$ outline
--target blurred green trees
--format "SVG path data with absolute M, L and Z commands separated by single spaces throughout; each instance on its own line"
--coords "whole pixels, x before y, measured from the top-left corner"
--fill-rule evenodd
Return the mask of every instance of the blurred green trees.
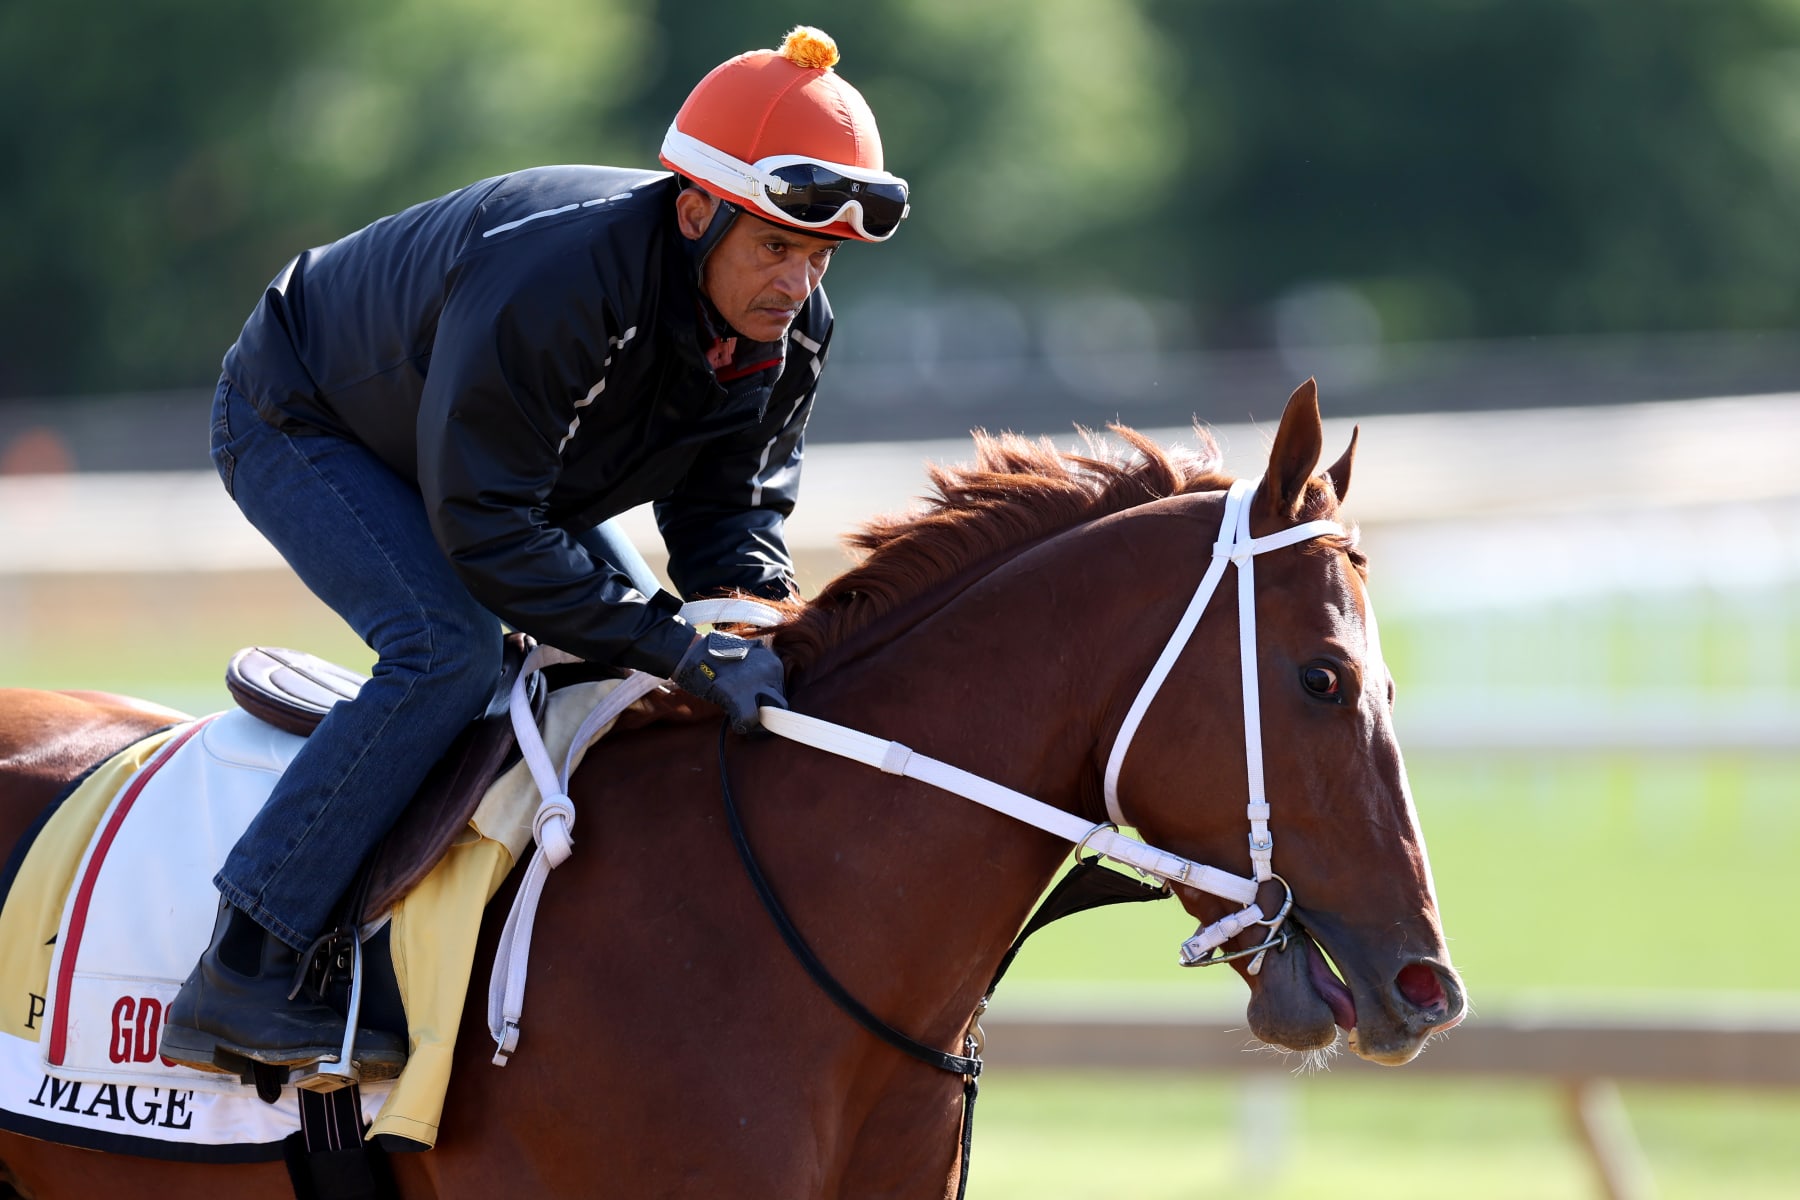
M 663 128 L 698 75 L 737 50 L 774 44 L 793 22 L 820 24 L 841 42 L 844 74 L 866 92 L 882 121 L 890 165 L 916 184 L 915 216 L 896 241 L 834 274 L 834 290 L 926 297 L 939 288 L 1138 295 L 1185 314 L 1194 339 L 1212 345 L 1259 344 L 1293 295 L 1358 296 L 1387 339 L 1790 326 L 1800 312 L 1800 0 L 981 0 L 898 0 L 846 8 L 772 0 L 404 0 L 267 5 L 201 0 L 0 6 L 0 223 L 0 396 L 205 384 L 261 286 L 293 252 L 472 179 L 539 162 L 582 160 L 651 165 Z

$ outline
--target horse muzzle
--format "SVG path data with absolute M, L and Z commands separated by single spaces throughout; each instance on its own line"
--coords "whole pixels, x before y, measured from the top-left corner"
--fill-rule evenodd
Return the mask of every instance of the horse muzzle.
M 1400 1065 L 1412 1060 L 1430 1037 L 1459 1023 L 1467 1011 L 1462 981 L 1448 965 L 1431 957 L 1411 959 L 1392 972 L 1361 965 L 1349 952 L 1327 954 L 1310 931 L 1295 928 L 1286 948 L 1270 950 L 1254 983 L 1247 1015 L 1251 1030 L 1260 1040 L 1292 1050 L 1320 1050 L 1334 1043 L 1341 1028 L 1350 1051 L 1380 1065 Z

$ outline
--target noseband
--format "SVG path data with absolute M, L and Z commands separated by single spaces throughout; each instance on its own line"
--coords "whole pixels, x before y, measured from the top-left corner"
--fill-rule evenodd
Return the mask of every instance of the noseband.
M 1258 678 L 1254 578 L 1255 556 L 1324 535 L 1344 535 L 1343 527 L 1334 521 L 1310 521 L 1257 539 L 1250 534 L 1250 500 L 1259 481 L 1239 480 L 1230 485 L 1218 540 L 1214 543 L 1211 562 L 1189 604 L 1132 704 L 1113 746 L 1104 774 L 1104 797 L 1109 818 L 1115 827 L 1128 824 L 1118 796 L 1118 782 L 1125 756 L 1150 705 L 1196 629 L 1228 566 L 1237 567 L 1239 632 L 1248 791 L 1249 852 L 1254 874 L 1251 882 L 1253 897 L 1259 885 L 1272 879 L 1284 887 L 1284 899 L 1274 916 L 1266 916 L 1254 898 L 1242 909 L 1200 929 L 1180 947 L 1182 965 L 1203 966 L 1254 955 L 1248 973 L 1257 974 L 1267 949 L 1284 947 L 1288 937 L 1283 928 L 1293 903 L 1291 887 L 1272 870 L 1273 838 L 1268 824 L 1271 813 L 1264 786 Z M 1267 926 L 1269 934 L 1258 946 L 1222 954 L 1219 947 L 1254 925 Z M 1228 898 L 1237 898 L 1197 882 L 1192 885 Z

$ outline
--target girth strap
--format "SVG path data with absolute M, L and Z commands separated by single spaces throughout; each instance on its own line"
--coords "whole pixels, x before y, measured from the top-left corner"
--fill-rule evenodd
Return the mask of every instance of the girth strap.
M 400 1200 L 385 1149 L 364 1140 L 359 1087 L 353 1084 L 328 1092 L 297 1089 L 302 1129 L 283 1140 L 283 1154 L 296 1200 Z

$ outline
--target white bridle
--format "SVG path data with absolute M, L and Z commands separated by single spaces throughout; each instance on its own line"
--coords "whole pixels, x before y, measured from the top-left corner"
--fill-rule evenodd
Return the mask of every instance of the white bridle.
M 1096 824 L 888 740 L 806 715 L 766 706 L 759 711 L 764 727 L 776 735 L 946 790 L 1048 832 L 1129 867 L 1148 878 L 1191 887 L 1246 906 L 1200 930 L 1180 947 L 1183 965 L 1206 965 L 1255 954 L 1250 971 L 1255 974 L 1267 949 L 1285 940 L 1279 931 L 1292 903 L 1291 891 L 1275 916 L 1266 918 L 1256 900 L 1261 882 L 1281 879 L 1273 873 L 1269 805 L 1264 794 L 1255 626 L 1253 559 L 1260 554 L 1322 536 L 1345 533 L 1336 521 L 1312 521 L 1256 539 L 1249 535 L 1250 499 L 1259 481 L 1239 480 L 1230 485 L 1220 531 L 1207 572 L 1131 706 L 1110 754 L 1103 780 L 1109 823 Z M 1126 820 L 1117 795 L 1118 778 L 1127 751 L 1149 707 L 1197 625 L 1228 564 L 1239 568 L 1240 655 L 1243 680 L 1252 877 L 1243 877 L 1154 847 L 1118 832 Z M 637 671 L 610 692 L 577 730 L 560 772 L 550 760 L 525 695 L 529 676 L 540 667 L 572 657 L 541 644 L 528 658 L 515 682 L 511 713 L 523 756 L 543 798 L 533 823 L 537 846 L 504 928 L 489 991 L 489 1026 L 499 1048 L 493 1060 L 502 1066 L 517 1044 L 535 909 L 548 873 L 571 854 L 575 813 L 566 788 L 580 749 L 630 704 L 665 681 Z M 689 623 L 738 623 L 761 627 L 781 620 L 775 609 L 753 601 L 717 600 L 687 604 L 681 614 Z M 1212 952 L 1247 928 L 1268 925 L 1271 936 L 1260 945 L 1223 956 Z
M 1180 947 L 1183 965 L 1205 965 L 1253 954 L 1252 974 L 1259 969 L 1263 952 L 1281 941 L 1280 930 L 1293 901 L 1289 890 L 1277 914 L 1267 918 L 1254 898 L 1258 884 L 1274 879 L 1288 887 L 1272 870 L 1273 839 L 1268 823 L 1272 812 L 1264 788 L 1253 565 L 1255 556 L 1325 535 L 1344 535 L 1344 529 L 1336 521 L 1311 521 L 1257 539 L 1250 535 L 1250 501 L 1258 481 L 1238 480 L 1231 485 L 1211 562 L 1186 609 L 1134 701 L 1116 739 L 1104 773 L 1104 796 L 1108 814 L 1115 827 L 1128 824 L 1118 797 L 1118 781 L 1125 756 L 1143 718 L 1173 666 L 1191 638 L 1228 565 L 1237 566 L 1239 631 L 1248 793 L 1249 854 L 1252 864 L 1251 899 L 1242 909 L 1200 929 Z M 1269 937 L 1260 945 L 1228 955 L 1214 955 L 1213 951 L 1254 924 L 1270 927 Z

